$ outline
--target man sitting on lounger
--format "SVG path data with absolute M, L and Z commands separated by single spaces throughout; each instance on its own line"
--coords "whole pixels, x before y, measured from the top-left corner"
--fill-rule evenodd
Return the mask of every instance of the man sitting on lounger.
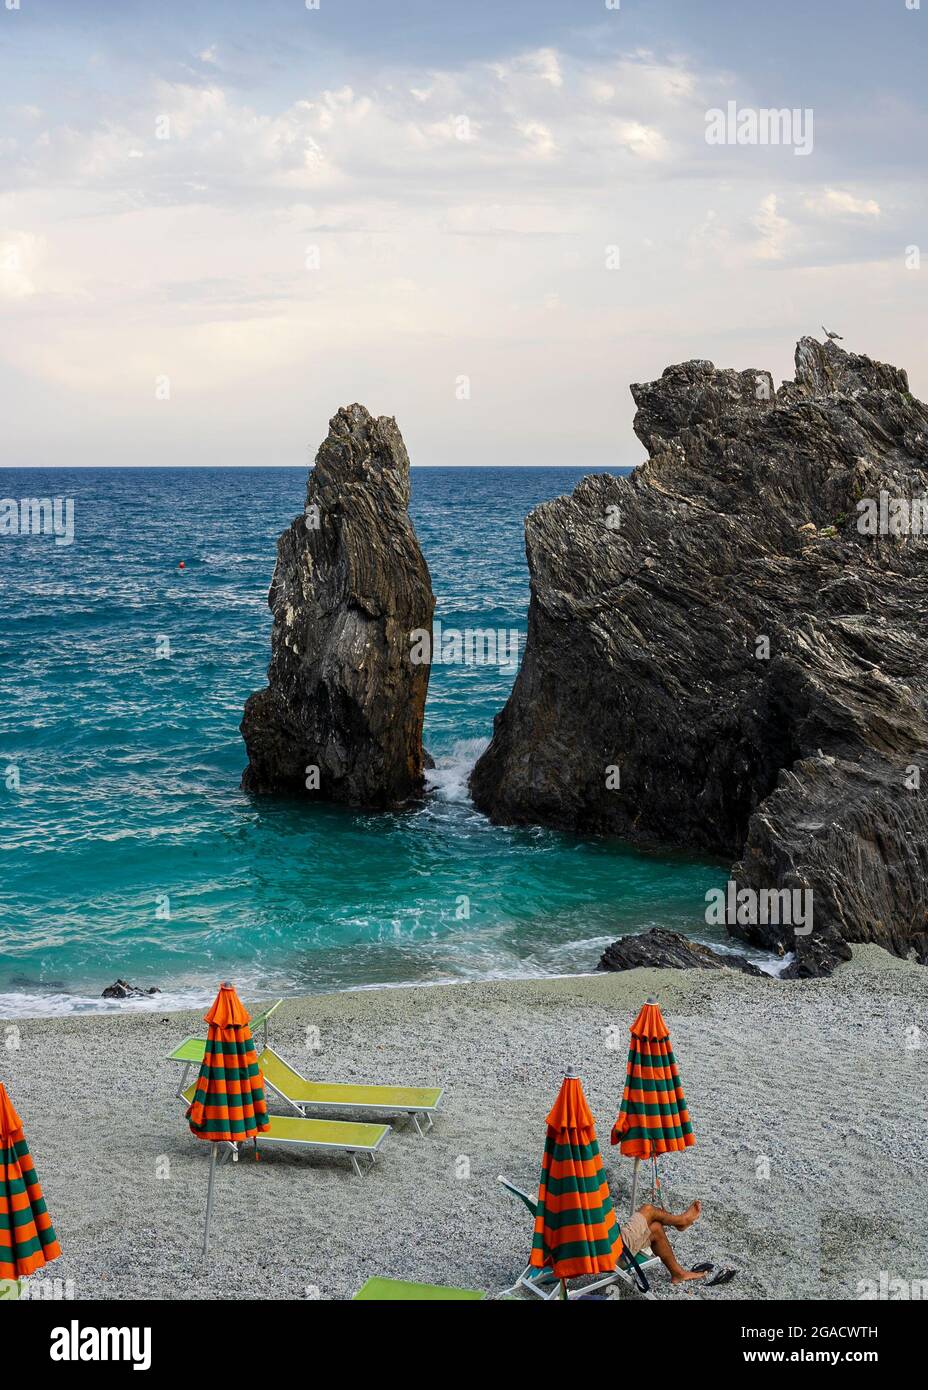
M 711 1268 L 703 1267 L 697 1270 L 684 1270 L 676 1259 L 665 1231 L 666 1226 L 681 1231 L 692 1225 L 700 1215 L 701 1203 L 696 1199 L 682 1215 L 674 1215 L 659 1207 L 644 1203 L 620 1228 L 623 1244 L 629 1256 L 634 1257 L 649 1245 L 668 1270 L 674 1284 L 704 1278 Z

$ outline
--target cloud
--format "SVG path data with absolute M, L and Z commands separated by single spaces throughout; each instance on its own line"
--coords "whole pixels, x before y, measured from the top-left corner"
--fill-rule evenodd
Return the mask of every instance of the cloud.
M 366 190 L 401 178 L 421 189 L 440 169 L 448 179 L 484 189 L 502 173 L 528 183 L 542 176 L 539 166 L 555 159 L 568 168 L 568 181 L 593 187 L 622 170 L 624 161 L 664 162 L 700 132 L 697 76 L 679 64 L 659 64 L 651 56 L 582 63 L 547 47 L 519 55 L 502 64 L 473 63 L 460 68 L 408 74 L 364 91 L 348 85 L 311 92 L 278 111 L 258 108 L 222 86 L 217 72 L 205 82 L 155 81 L 117 121 L 89 117 L 85 123 L 15 122 L 9 137 L 13 187 L 81 185 L 132 204 L 197 201 L 237 202 L 257 194 L 267 197 L 363 182 Z M 146 151 L 145 171 L 128 166 L 129 152 Z M 215 45 L 200 54 L 201 62 L 216 67 Z
M 554 155 L 557 151 L 557 146 L 549 128 L 539 121 L 528 120 L 518 122 L 518 131 L 525 139 L 527 151 L 542 158 L 547 158 Z
M 777 261 L 783 259 L 791 228 L 789 220 L 778 212 L 778 199 L 776 193 L 770 193 L 763 200 L 752 222 L 759 235 L 754 254 L 759 260 Z
M 619 143 L 635 155 L 645 160 L 659 160 L 665 158 L 668 152 L 667 141 L 659 130 L 636 121 L 618 123 L 615 129 Z
M 880 204 L 873 198 L 859 198 L 849 192 L 833 188 L 826 188 L 822 193 L 805 198 L 805 207 L 816 214 L 826 217 L 861 218 L 878 218 L 881 214 Z
M 0 298 L 19 300 L 33 296 L 37 290 L 35 275 L 44 251 L 44 239 L 32 233 L 20 231 L 4 231 L 0 228 Z
M 711 261 L 729 271 L 747 270 L 758 261 L 774 264 L 784 261 L 795 230 L 794 226 L 781 210 L 781 200 L 775 192 L 769 192 L 762 197 L 759 204 L 745 214 L 738 211 L 725 217 L 715 209 L 708 209 L 690 230 L 687 241 L 688 254 L 694 262 L 703 265 Z
M 845 296 L 880 279 L 879 312 L 890 318 L 916 283 L 892 248 L 916 241 L 924 204 L 913 183 L 872 181 L 862 194 L 847 166 L 809 183 L 811 161 L 783 160 L 780 151 L 711 149 L 704 143 L 705 109 L 723 104 L 733 79 L 683 57 L 536 48 L 490 61 L 366 68 L 348 56 L 283 94 L 230 78 L 214 46 L 202 50 L 197 74 L 178 65 L 112 102 L 85 90 L 64 116 L 47 81 L 6 121 L 0 141 L 7 173 L 0 209 L 0 291 L 9 328 L 0 349 L 0 406 L 17 462 L 42 462 L 51 421 L 78 421 L 86 462 L 121 462 L 130 435 L 136 461 L 300 461 L 306 436 L 347 399 L 399 416 L 416 462 L 498 461 L 530 462 L 635 462 L 626 382 L 659 373 L 669 361 L 710 355 L 737 366 L 750 359 L 784 373 L 795 336 L 840 313 Z M 46 407 L 27 411 L 13 383 L 24 376 Z M 453 392 L 458 374 L 472 377 L 472 400 L 464 407 Z M 154 399 L 157 376 L 171 377 L 171 402 Z M 769 360 L 770 341 L 783 345 L 783 360 Z M 889 342 L 882 355 L 905 361 Z
M 557 88 L 561 88 L 565 85 L 559 55 L 553 48 L 543 48 L 530 53 L 518 60 L 516 64 L 516 70 L 525 72 L 542 80 Z

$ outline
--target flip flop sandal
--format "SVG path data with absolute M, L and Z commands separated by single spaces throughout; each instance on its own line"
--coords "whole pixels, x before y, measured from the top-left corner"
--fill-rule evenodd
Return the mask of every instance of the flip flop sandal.
M 705 1261 L 691 1266 L 692 1272 L 702 1273 L 706 1272 L 707 1273 L 715 1269 L 715 1265 L 711 1262 Z
M 707 1286 L 712 1287 L 719 1286 L 731 1282 L 737 1274 L 737 1270 L 730 1268 L 724 1268 L 719 1270 L 716 1274 L 710 1276 L 706 1282 Z

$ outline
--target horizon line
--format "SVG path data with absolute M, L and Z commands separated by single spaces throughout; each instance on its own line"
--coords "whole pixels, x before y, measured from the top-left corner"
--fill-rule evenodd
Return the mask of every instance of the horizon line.
M 102 471 L 165 471 L 222 469 L 226 471 L 287 469 L 311 471 L 315 467 L 314 463 L 310 465 L 300 464 L 194 464 L 148 465 L 137 464 L 0 465 L 0 473 L 16 471 L 89 471 L 95 469 Z M 410 469 L 494 469 L 531 470 L 550 468 L 571 468 L 591 470 L 613 468 L 635 469 L 641 464 L 589 464 L 560 463 L 550 464 L 410 464 Z

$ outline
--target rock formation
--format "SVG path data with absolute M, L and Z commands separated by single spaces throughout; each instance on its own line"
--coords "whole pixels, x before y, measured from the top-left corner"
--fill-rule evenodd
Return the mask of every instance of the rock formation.
M 120 978 L 111 985 L 103 989 L 101 997 L 107 999 L 115 999 L 119 1000 L 152 996 L 161 993 L 160 989 L 156 987 L 145 988 L 131 984 Z
M 424 760 L 422 729 L 430 666 L 411 660 L 414 630 L 430 632 L 434 602 L 429 573 L 409 517 L 409 459 L 394 419 L 373 417 L 358 404 L 337 411 L 309 476 L 305 510 L 279 538 L 276 566 L 268 600 L 274 616 L 267 687 L 248 698 L 241 727 L 250 761 L 241 785 L 258 793 L 285 793 L 376 808 L 398 805 L 422 788 Z
M 909 393 L 906 372 L 805 337 L 796 348 L 796 378 L 774 392 L 769 372 L 720 370 L 704 360 L 669 367 L 659 381 L 633 387 L 636 432 L 651 456 L 630 478 L 587 476 L 570 495 L 539 506 L 525 521 L 531 588 L 527 644 L 513 692 L 470 779 L 474 802 L 499 823 L 536 822 L 727 857 L 740 892 L 813 891 L 813 930 L 795 932 L 784 907 L 774 923 L 749 908 L 728 929 L 755 944 L 796 952 L 787 974 L 820 975 L 849 955 L 848 942 L 871 941 L 928 963 L 928 783 L 928 666 L 928 544 L 915 528 L 928 465 L 928 410 Z
M 653 927 L 646 932 L 622 937 L 605 949 L 597 968 L 602 971 L 621 971 L 638 968 L 720 969 L 727 967 L 758 976 L 764 973 L 741 954 L 722 954 L 677 932 Z

